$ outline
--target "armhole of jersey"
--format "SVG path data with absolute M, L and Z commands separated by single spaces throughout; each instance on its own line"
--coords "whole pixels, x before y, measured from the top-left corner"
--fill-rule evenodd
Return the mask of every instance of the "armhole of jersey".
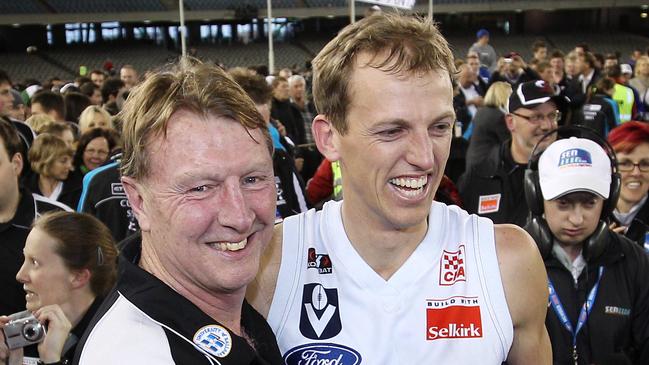
M 313 236 L 312 228 L 310 224 L 315 215 L 315 210 L 312 209 L 306 213 L 289 217 L 283 221 L 282 255 L 281 262 L 274 294 L 272 300 L 267 320 L 277 338 L 281 338 L 285 323 L 287 322 L 291 307 L 295 297 L 298 293 L 298 285 L 304 272 L 300 266 L 304 260 L 303 254 L 305 242 L 308 238 Z
M 65 211 L 71 212 L 74 210 L 73 209 L 66 205 L 60 202 L 56 201 L 35 193 L 31 193 L 34 200 L 35 213 L 35 217 L 40 217 L 41 214 L 38 211 L 38 201 L 53 205 Z
M 503 354 L 503 361 L 505 361 L 508 355 L 513 342 L 513 324 L 506 299 L 498 262 L 495 241 L 495 231 L 491 220 L 474 215 L 472 215 L 473 225 L 474 240 L 477 244 L 473 245 L 475 251 L 474 253 L 478 268 L 481 272 L 480 276 L 482 293 L 486 301 L 490 304 L 487 307 L 497 333 L 501 342 Z

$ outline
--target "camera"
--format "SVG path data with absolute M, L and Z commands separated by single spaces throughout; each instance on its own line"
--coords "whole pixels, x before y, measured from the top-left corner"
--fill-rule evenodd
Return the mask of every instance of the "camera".
M 504 58 L 504 62 L 507 63 L 512 63 L 513 59 L 511 58 Z
M 9 316 L 10 321 L 5 326 L 3 330 L 7 345 L 9 349 L 14 349 L 24 347 L 33 344 L 43 342 L 46 333 L 45 328 L 32 314 L 30 311 L 24 311 L 13 314 Z

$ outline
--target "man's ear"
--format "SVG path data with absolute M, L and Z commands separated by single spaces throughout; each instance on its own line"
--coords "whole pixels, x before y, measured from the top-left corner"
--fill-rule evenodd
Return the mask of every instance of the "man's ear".
M 11 162 L 14 173 L 17 177 L 20 176 L 24 166 L 24 160 L 22 154 L 23 153 L 15 153 L 13 157 L 11 158 Z
M 505 115 L 505 119 L 506 125 L 509 131 L 511 132 L 515 130 L 513 115 L 508 113 L 506 114 Z
M 337 140 L 339 136 L 332 123 L 325 115 L 319 114 L 314 119 L 312 126 L 312 130 L 315 142 L 319 150 L 323 155 L 324 157 L 333 162 L 339 160 L 340 156 L 337 146 L 338 146 Z
M 144 206 L 143 187 L 138 184 L 134 178 L 123 176 L 121 179 L 124 190 L 127 196 L 131 208 L 137 219 L 141 231 L 146 232 L 150 231 L 150 223 L 148 219 L 148 215 Z

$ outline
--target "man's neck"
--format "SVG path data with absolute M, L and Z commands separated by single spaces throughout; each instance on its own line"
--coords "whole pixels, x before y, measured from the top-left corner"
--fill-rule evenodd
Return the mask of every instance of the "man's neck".
M 558 241 L 555 242 L 563 249 L 563 250 L 567 255 L 571 262 L 574 262 L 577 258 L 582 252 L 582 244 L 575 245 L 573 244 L 566 244 L 562 242 Z
M 355 204 L 347 198 L 342 203 L 342 219 L 345 231 L 353 247 L 367 264 L 386 281 L 400 268 L 420 244 L 426 234 L 428 226 L 426 219 L 416 226 L 404 228 L 395 227 L 373 214 L 354 209 Z
M 145 244 L 146 237 L 146 233 L 142 233 L 142 252 L 139 266 L 146 271 L 150 273 L 169 286 L 179 294 L 187 299 L 195 305 L 206 314 L 239 336 L 244 337 L 243 331 L 241 327 L 241 316 L 242 308 L 245 292 L 245 287 L 233 293 L 215 293 L 204 290 L 191 283 L 187 283 L 182 280 L 180 276 L 171 273 L 167 271 L 148 244 Z
M 531 152 L 518 146 L 514 141 L 513 139 L 512 139 L 510 151 L 511 151 L 512 158 L 515 163 L 520 164 L 525 164 L 528 162 Z
M 303 110 L 305 107 L 305 99 L 303 98 L 295 99 L 297 98 L 291 98 L 291 101 L 301 109 Z
M 8 195 L 7 200 L 3 202 L 0 202 L 0 223 L 5 223 L 10 221 L 14 218 L 20 201 L 21 195 L 20 189 L 16 188 L 15 192 Z

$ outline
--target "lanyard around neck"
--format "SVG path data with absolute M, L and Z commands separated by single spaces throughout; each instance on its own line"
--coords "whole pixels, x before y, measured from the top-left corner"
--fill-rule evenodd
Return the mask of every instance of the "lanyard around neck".
M 599 285 L 604 269 L 602 266 L 600 266 L 596 283 L 590 291 L 586 300 L 583 304 L 577 322 L 576 329 L 573 329 L 572 325 L 550 278 L 548 278 L 548 284 L 550 303 L 557 316 L 565 328 L 571 333 L 573 340 L 573 358 L 577 365 L 577 336 L 580 331 L 587 320 L 592 310 L 595 299 L 597 295 Z

